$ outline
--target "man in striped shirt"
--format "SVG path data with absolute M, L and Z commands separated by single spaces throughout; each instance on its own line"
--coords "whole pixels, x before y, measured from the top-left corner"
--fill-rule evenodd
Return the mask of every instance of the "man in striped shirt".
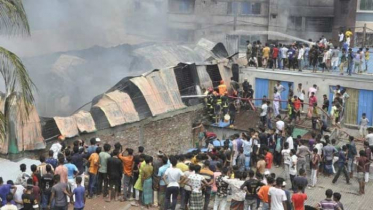
M 334 192 L 330 189 L 327 189 L 325 194 L 327 198 L 321 201 L 315 206 L 317 209 L 330 210 L 341 210 L 337 202 L 336 202 L 332 199 L 333 193 Z

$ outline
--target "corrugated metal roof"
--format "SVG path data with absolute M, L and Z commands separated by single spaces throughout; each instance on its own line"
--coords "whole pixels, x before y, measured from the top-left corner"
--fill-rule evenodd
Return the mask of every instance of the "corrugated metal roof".
M 139 117 L 137 112 L 136 111 L 132 101 L 128 94 L 117 90 L 106 94 L 99 100 L 97 104 L 93 106 L 99 108 L 105 113 L 105 115 L 108 120 L 111 127 L 112 127 L 126 123 L 137 121 L 139 120 Z
M 90 112 L 84 111 L 82 110 L 74 114 L 73 116 L 75 120 L 79 131 L 81 132 L 85 132 L 90 133 L 96 131 L 95 123 Z
M 155 92 L 152 87 L 149 83 L 147 79 L 144 77 L 136 77 L 131 79 L 130 79 L 140 90 L 142 93 L 151 111 L 153 116 L 167 112 L 167 108 L 164 106 L 164 102 L 162 102 L 156 89 Z
M 175 74 L 173 68 L 170 68 L 166 69 L 162 69 L 160 72 L 165 85 L 166 85 L 167 90 L 170 98 L 173 104 L 174 108 L 174 109 L 178 109 L 186 107 L 185 106 L 181 99 L 180 93 L 178 87 Z
M 52 118 L 54 119 L 59 130 L 61 134 L 62 135 L 68 138 L 70 138 L 79 135 L 79 133 L 77 125 L 75 119 L 71 116 L 69 117 L 56 117 Z
M 206 69 L 206 65 L 202 65 L 200 66 L 196 66 L 197 72 L 198 75 L 201 88 L 205 88 L 206 89 L 212 87 L 213 87 L 212 81 Z

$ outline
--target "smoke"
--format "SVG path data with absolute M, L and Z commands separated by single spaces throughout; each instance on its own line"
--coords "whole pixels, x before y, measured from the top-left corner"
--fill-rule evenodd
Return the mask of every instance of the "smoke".
M 147 42 L 165 41 L 167 32 L 166 0 L 143 1 L 139 0 L 34 0 L 30 1 L 23 1 L 31 29 L 31 37 L 0 37 L 0 46 L 4 47 L 21 56 L 38 90 L 35 94 L 37 110 L 41 116 L 67 116 L 96 96 L 106 91 L 124 77 L 132 75 L 137 75 L 143 72 L 129 72 L 130 64 L 134 58 L 132 54 L 135 45 Z M 70 64 L 74 59 L 83 60 L 75 65 Z M 63 54 L 65 59 L 59 60 Z

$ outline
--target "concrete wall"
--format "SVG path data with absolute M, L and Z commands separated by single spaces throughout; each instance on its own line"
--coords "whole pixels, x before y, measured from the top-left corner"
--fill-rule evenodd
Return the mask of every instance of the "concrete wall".
M 89 145 L 89 140 L 94 137 L 99 137 L 101 140 L 101 145 L 108 143 L 113 145 L 117 142 L 120 142 L 124 148 L 133 148 L 136 152 L 138 146 L 144 146 L 146 154 L 155 155 L 160 150 L 169 154 L 174 154 L 184 152 L 188 149 L 194 147 L 192 144 L 193 139 L 195 139 L 195 135 L 192 130 L 193 124 L 202 117 L 203 109 L 203 105 L 195 105 L 197 106 L 188 107 L 184 109 L 171 112 L 145 119 L 139 122 L 123 125 L 108 129 L 100 130 L 95 133 L 86 134 L 66 140 L 67 145 L 72 145 L 75 140 L 80 139 L 84 140 L 87 145 Z M 46 154 L 51 146 L 57 140 L 47 141 L 47 148 L 48 149 L 4 156 L 2 157 L 9 159 L 19 159 L 23 157 L 37 158 L 42 153 Z

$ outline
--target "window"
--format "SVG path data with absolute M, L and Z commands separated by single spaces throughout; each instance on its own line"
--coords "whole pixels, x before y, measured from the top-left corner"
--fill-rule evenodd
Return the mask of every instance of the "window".
M 302 30 L 302 17 L 294 16 L 290 16 L 288 19 L 287 29 L 299 31 Z
M 308 17 L 310 18 L 306 18 L 306 31 L 313 32 L 332 32 L 332 28 L 333 18 L 325 17 Z
M 195 4 L 195 0 L 170 0 L 168 5 L 168 9 L 170 13 L 193 13 L 194 11 Z
M 261 10 L 261 3 L 242 2 L 241 3 L 241 14 L 243 15 L 260 14 Z
M 360 10 L 373 10 L 373 0 L 360 0 Z
M 227 13 L 227 14 L 232 15 L 238 12 L 239 2 L 228 2 Z

